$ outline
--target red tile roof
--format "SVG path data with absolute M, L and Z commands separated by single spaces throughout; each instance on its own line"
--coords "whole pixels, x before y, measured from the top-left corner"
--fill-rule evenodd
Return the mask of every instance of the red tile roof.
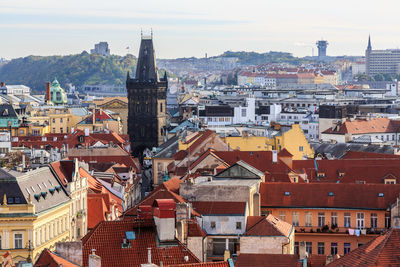
M 285 148 L 281 150 L 278 154 L 279 157 L 293 157 L 293 155 Z
M 67 186 L 68 183 L 71 182 L 72 177 L 74 169 L 74 164 L 72 160 L 62 160 L 60 161 L 56 161 L 51 163 L 50 165 L 53 170 L 56 174 L 61 182 L 64 186 Z
M 395 202 L 400 192 L 400 184 L 348 184 L 326 183 L 261 183 L 260 187 L 261 207 L 290 207 L 313 208 L 336 208 L 359 209 L 377 209 L 384 210 L 388 208 L 391 204 Z M 379 196 L 380 193 L 384 193 L 382 197 Z M 333 196 L 329 196 L 329 193 L 333 193 Z
M 193 219 L 189 221 L 188 226 L 188 236 L 191 237 L 206 237 L 206 233 L 205 232 L 200 226 L 197 221 L 198 220 Z
M 100 223 L 82 239 L 83 261 L 84 266 L 88 266 L 88 255 L 91 253 L 92 249 L 96 249 L 96 255 L 101 256 L 101 263 L 102 267 L 125 266 L 141 266 L 141 264 L 147 263 L 148 248 L 151 248 L 151 259 L 153 263 L 158 264 L 162 261 L 164 265 L 191 263 L 198 263 L 199 261 L 184 245 L 177 241 L 171 246 L 160 246 L 157 241 L 155 225 L 153 220 L 143 220 L 139 221 L 132 219 L 126 219 L 118 221 L 104 221 Z M 134 231 L 136 235 L 135 239 L 130 241 L 130 248 L 122 248 L 123 239 L 128 231 Z M 188 261 L 185 261 L 185 256 L 188 256 Z
M 224 261 L 220 261 L 222 262 L 206 262 L 196 263 L 188 264 L 184 264 L 168 265 L 168 267 L 229 267 L 229 263 Z
M 351 121 L 347 120 L 346 122 L 340 124 L 335 127 L 329 128 L 322 133 L 326 134 L 357 134 L 380 133 L 392 133 L 398 131 L 397 122 L 393 122 L 389 119 L 385 118 L 375 118 L 370 120 L 358 119 Z
M 391 229 L 385 234 L 377 237 L 369 242 L 358 248 L 352 251 L 348 254 L 334 261 L 327 266 L 331 267 L 340 266 L 364 267 L 375 266 L 400 266 L 400 229 Z
M 57 267 L 61 266 L 66 267 L 78 267 L 79 265 L 74 264 L 51 251 L 46 248 L 41 252 L 41 253 L 39 257 L 34 265 L 36 267 Z
M 365 152 L 350 150 L 341 158 L 344 159 L 356 159 L 371 158 L 376 159 L 389 158 L 400 159 L 400 155 L 388 154 L 381 153 Z
M 235 263 L 235 267 L 292 267 L 300 267 L 303 265 L 299 261 L 299 255 L 283 254 L 248 254 L 240 253 Z
M 246 202 L 229 202 L 209 201 L 198 201 L 194 202 L 191 202 L 194 210 L 203 215 L 243 215 L 245 214 L 246 206 Z
M 246 233 L 243 235 L 250 236 L 282 236 L 289 237 L 294 227 L 290 224 L 277 218 L 270 214 L 271 215 L 265 216 L 248 216 L 247 219 Z
M 125 211 L 123 216 L 129 217 L 138 215 L 137 210 L 140 206 L 144 205 L 148 205 L 152 206 L 154 201 L 157 199 L 173 199 L 177 203 L 183 203 L 187 201 L 178 194 L 179 190 L 179 185 L 182 181 L 178 178 L 173 178 L 166 182 L 165 182 L 158 186 L 135 206 Z M 195 216 L 199 215 L 196 211 L 192 214 Z

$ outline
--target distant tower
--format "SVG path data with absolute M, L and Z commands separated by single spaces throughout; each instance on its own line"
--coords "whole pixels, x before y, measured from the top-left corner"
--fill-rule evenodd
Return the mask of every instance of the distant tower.
M 328 44 L 329 43 L 325 40 L 320 40 L 316 42 L 316 44 L 318 48 L 318 57 L 321 58 L 325 57 L 327 56 L 326 51 Z
M 128 131 L 132 148 L 133 155 L 141 157 L 143 151 L 147 148 L 157 147 L 163 143 L 163 138 L 166 127 L 166 94 L 168 85 L 166 73 L 163 78 L 159 78 L 157 69 L 155 53 L 153 46 L 152 36 L 145 36 L 142 34 L 141 39 L 141 43 L 137 62 L 135 78 L 131 78 L 128 72 L 126 84 L 129 105 L 128 114 Z
M 365 53 L 366 61 L 366 74 L 369 75 L 370 75 L 371 71 L 370 73 L 370 57 L 372 50 L 371 39 L 369 34 L 368 41 L 368 43 L 367 48 Z

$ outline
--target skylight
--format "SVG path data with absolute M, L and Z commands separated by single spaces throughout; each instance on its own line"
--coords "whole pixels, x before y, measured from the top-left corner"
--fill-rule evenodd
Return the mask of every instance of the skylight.
M 380 193 L 379 192 L 378 197 L 384 197 L 384 193 Z
M 284 195 L 286 196 L 290 196 L 290 192 L 285 192 Z
M 328 195 L 329 196 L 334 196 L 334 193 L 333 192 L 329 192 Z
M 127 231 L 126 234 L 127 239 L 130 240 L 135 240 L 136 238 L 135 232 L 133 231 Z

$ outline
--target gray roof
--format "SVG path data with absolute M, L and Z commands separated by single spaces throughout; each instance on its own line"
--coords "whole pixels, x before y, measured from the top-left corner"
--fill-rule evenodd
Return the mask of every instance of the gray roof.
M 27 204 L 29 197 L 35 208 L 35 215 L 70 201 L 70 198 L 60 184 L 55 176 L 48 167 L 43 167 L 41 168 L 27 172 L 17 177 L 14 176 L 2 169 L 0 171 L 0 196 L 2 200 L 5 193 L 8 197 L 6 198 L 13 197 L 15 202 L 15 198 L 19 198 L 20 203 L 13 203 L 16 204 Z M 56 185 L 60 189 L 56 191 Z M 34 197 L 39 196 L 41 197 Z
M 320 154 L 329 158 L 341 158 L 349 151 L 368 152 L 379 153 L 390 154 L 394 154 L 394 148 L 390 145 L 380 145 L 368 144 L 346 143 L 338 143 L 334 144 L 328 143 L 309 143 L 314 149 L 316 155 Z
M 0 104 L 0 117 L 17 117 L 15 110 L 11 104 Z
M 352 142 L 353 143 L 361 143 L 365 144 L 380 143 L 385 143 L 382 140 L 372 136 L 367 135 L 363 135 L 353 139 Z
M 178 151 L 179 143 L 179 138 L 177 135 L 173 137 L 168 140 L 156 149 L 158 150 L 154 157 L 155 158 L 172 158 L 174 154 Z

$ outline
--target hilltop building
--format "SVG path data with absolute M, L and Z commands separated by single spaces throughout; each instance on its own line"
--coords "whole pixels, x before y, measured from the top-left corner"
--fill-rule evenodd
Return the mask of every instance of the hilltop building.
M 106 42 L 99 42 L 97 45 L 96 43 L 94 49 L 91 49 L 90 52 L 92 54 L 96 54 L 100 55 L 104 57 L 106 57 L 110 56 L 110 49 L 108 47 L 108 43 Z
M 142 36 L 135 78 L 131 78 L 128 73 L 126 84 L 128 95 L 129 110 L 128 113 L 128 131 L 130 135 L 130 139 L 133 146 L 133 152 L 136 157 L 147 148 L 157 147 L 164 142 L 164 136 L 166 121 L 166 95 L 168 84 L 166 72 L 163 79 L 158 77 L 155 53 L 153 43 L 152 36 Z

